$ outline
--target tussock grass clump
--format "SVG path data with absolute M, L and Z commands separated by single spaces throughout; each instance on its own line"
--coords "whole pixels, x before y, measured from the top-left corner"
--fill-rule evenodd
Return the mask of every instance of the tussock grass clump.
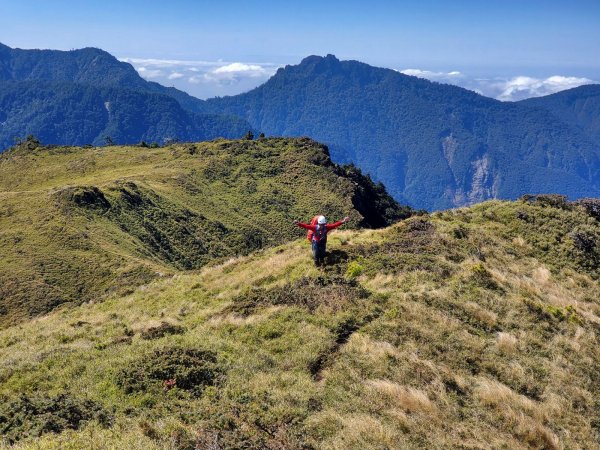
M 506 353 L 514 353 L 517 349 L 518 342 L 517 338 L 509 333 L 503 332 L 498 332 L 496 343 L 499 350 Z
M 429 416 L 436 414 L 437 407 L 429 399 L 426 393 L 414 388 L 402 386 L 388 380 L 368 380 L 367 385 L 375 391 L 377 395 L 380 395 L 385 398 L 386 403 L 402 409 L 407 412 L 425 413 Z

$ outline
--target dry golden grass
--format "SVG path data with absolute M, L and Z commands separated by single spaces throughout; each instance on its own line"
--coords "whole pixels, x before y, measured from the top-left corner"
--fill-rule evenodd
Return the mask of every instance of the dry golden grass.
M 310 422 L 310 427 L 327 428 L 333 430 L 333 436 L 319 444 L 319 448 L 330 450 L 341 450 L 378 449 L 391 449 L 408 448 L 408 444 L 401 434 L 394 430 L 394 428 L 386 425 L 384 421 L 367 414 L 352 414 L 342 415 L 334 412 L 321 414 Z
M 437 408 L 431 401 L 424 392 L 415 388 L 403 386 L 388 380 L 367 380 L 366 385 L 372 390 L 374 395 L 381 396 L 388 405 L 388 406 L 401 408 L 403 411 L 411 413 L 416 412 L 425 414 L 429 416 L 436 416 Z
M 509 333 L 503 332 L 498 332 L 496 339 L 496 345 L 499 350 L 506 353 L 513 353 L 517 351 L 517 347 L 518 341 L 516 337 Z
M 492 311 L 483 308 L 476 303 L 472 302 L 468 302 L 465 304 L 465 308 L 475 319 L 491 328 L 496 325 L 498 317 L 496 313 Z
M 531 415 L 538 414 L 540 410 L 536 404 L 528 398 L 518 394 L 507 386 L 497 381 L 483 378 L 479 378 L 474 391 L 476 396 L 484 405 L 491 406 L 501 409 L 513 409 L 524 412 Z

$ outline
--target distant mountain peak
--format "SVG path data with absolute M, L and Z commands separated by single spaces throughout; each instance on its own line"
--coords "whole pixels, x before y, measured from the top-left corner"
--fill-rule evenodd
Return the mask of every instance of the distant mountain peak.
M 328 54 L 325 56 L 311 55 L 303 59 L 298 66 L 291 66 L 297 68 L 302 71 L 313 72 L 320 72 L 340 67 L 341 63 L 333 54 Z
M 340 62 L 338 58 L 335 55 L 331 54 L 327 54 L 326 56 L 312 55 L 310 55 L 304 58 L 300 63 L 301 67 L 303 65 L 308 65 L 318 63 L 325 61 L 332 62 Z

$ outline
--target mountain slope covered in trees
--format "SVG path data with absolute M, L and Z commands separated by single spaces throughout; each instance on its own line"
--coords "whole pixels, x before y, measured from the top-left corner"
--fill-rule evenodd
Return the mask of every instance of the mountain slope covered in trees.
M 107 52 L 97 48 L 86 48 L 69 51 L 47 50 L 34 50 L 14 49 L 0 43 L 0 80 L 25 81 L 37 80 L 54 81 L 65 81 L 95 86 L 105 86 L 118 87 L 132 90 L 162 94 L 175 98 L 184 108 L 198 113 L 203 101 L 172 87 L 166 87 L 154 82 L 149 82 L 141 77 L 131 64 L 119 61 L 112 55 Z
M 545 109 L 549 111 L 557 118 L 579 128 L 591 138 L 596 143 L 600 145 L 600 85 L 586 85 L 583 86 L 559 92 L 551 95 L 523 100 L 519 104 Z
M 600 146 L 579 129 L 556 118 L 549 111 L 493 100 L 455 86 L 443 85 L 354 61 L 340 61 L 330 54 L 326 57 L 310 56 L 297 65 L 283 67 L 265 84 L 245 94 L 207 100 L 205 111 L 233 114 L 247 119 L 253 127 L 274 135 L 309 135 L 329 145 L 335 161 L 352 161 L 386 185 L 395 198 L 417 206 L 432 209 L 468 204 L 491 198 L 515 198 L 527 192 L 557 192 L 573 197 L 600 195 Z
M 186 110 L 174 99 L 165 95 L 112 87 L 98 87 L 61 81 L 37 81 L 0 82 L 0 149 L 6 149 L 14 143 L 15 139 L 31 135 L 48 144 L 90 145 L 103 145 L 108 141 L 114 143 L 124 143 L 155 142 L 161 144 L 170 140 L 193 141 L 208 140 L 218 137 L 237 138 L 243 136 L 251 126 L 246 121 L 237 117 L 214 114 L 199 114 Z
M 199 141 L 218 137 L 239 138 L 251 128 L 245 120 L 234 117 L 215 114 L 199 114 L 197 104 L 201 101 L 173 88 L 168 88 L 142 79 L 131 65 L 120 61 L 104 51 L 92 48 L 70 51 L 12 49 L 0 43 L 0 151 L 5 150 L 17 139 L 32 133 L 45 143 L 67 145 L 104 144 L 108 136 L 112 142 L 132 144 L 142 141 L 162 143 L 167 140 Z

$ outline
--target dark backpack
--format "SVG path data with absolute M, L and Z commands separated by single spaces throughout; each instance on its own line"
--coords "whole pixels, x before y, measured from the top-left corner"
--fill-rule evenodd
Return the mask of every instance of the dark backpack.
M 312 240 L 319 242 L 325 242 L 327 238 L 327 228 L 326 224 L 320 225 L 318 223 L 312 237 Z
M 312 241 L 313 236 L 314 232 L 313 230 L 308 230 L 307 235 L 307 239 L 310 241 Z M 310 222 L 310 225 L 317 225 L 318 218 L 319 216 L 317 215 L 312 218 Z

